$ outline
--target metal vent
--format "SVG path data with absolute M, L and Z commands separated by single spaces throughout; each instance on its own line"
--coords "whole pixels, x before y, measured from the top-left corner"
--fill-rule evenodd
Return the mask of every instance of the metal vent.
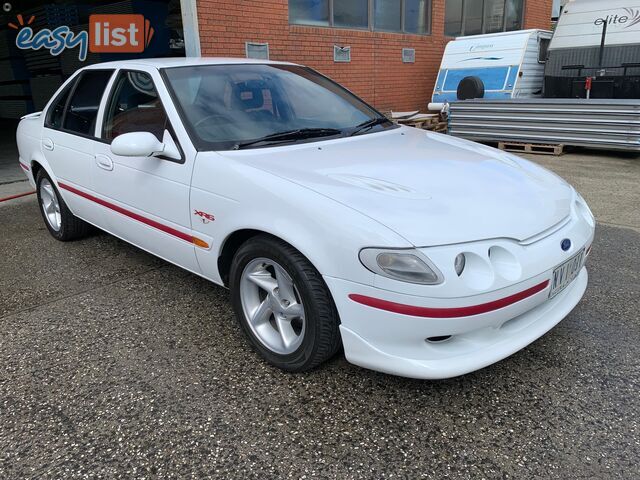
M 347 63 L 351 61 L 351 47 L 349 46 L 342 47 L 334 44 L 334 62 L 342 62 Z
M 266 60 L 269 60 L 269 44 L 267 43 L 245 42 L 246 58 Z
M 403 63 L 415 63 L 415 49 L 413 48 L 403 48 L 402 51 L 402 59 Z

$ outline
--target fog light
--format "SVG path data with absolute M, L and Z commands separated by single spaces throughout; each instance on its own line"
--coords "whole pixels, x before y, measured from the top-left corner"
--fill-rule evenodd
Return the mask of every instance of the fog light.
M 464 269 L 466 261 L 465 256 L 463 253 L 457 255 L 454 261 L 454 266 L 456 274 L 459 276 L 461 275 Z

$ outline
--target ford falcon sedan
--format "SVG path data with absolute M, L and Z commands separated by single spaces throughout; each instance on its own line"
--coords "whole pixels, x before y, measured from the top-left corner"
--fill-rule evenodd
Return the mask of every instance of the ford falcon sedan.
M 587 285 L 586 262 L 594 235 L 595 219 L 582 197 L 564 180 L 535 164 L 497 149 L 448 136 L 394 124 L 352 93 L 310 68 L 285 62 L 200 58 L 135 60 L 99 64 L 80 69 L 59 90 L 42 111 L 22 118 L 17 133 L 20 165 L 35 188 L 46 228 L 56 240 L 67 241 L 85 236 L 92 225 L 206 279 L 230 289 L 233 308 L 248 342 L 271 364 L 291 372 L 306 371 L 324 363 L 342 347 L 349 363 L 401 376 L 429 379 L 452 377 L 483 368 L 527 346 L 562 320 L 582 298 Z

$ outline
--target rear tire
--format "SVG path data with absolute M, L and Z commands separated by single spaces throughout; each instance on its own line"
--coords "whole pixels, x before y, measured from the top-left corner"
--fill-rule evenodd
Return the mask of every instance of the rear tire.
M 301 372 L 310 370 L 332 357 L 340 349 L 339 317 L 331 295 L 321 275 L 303 255 L 291 246 L 280 240 L 268 235 L 260 235 L 250 239 L 239 248 L 233 259 L 230 276 L 231 299 L 236 316 L 250 344 L 265 359 L 274 366 L 290 372 Z
M 84 237 L 88 234 L 91 228 L 90 225 L 73 215 L 60 195 L 54 183 L 47 174 L 44 169 L 40 169 L 36 177 L 36 189 L 39 206 L 45 224 L 51 235 L 58 240 L 63 241 L 68 241 Z

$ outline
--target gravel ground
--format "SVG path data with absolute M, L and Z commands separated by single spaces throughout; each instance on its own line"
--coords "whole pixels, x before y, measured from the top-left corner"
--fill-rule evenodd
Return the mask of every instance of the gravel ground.
M 318 371 L 301 375 L 285 374 L 266 365 L 247 346 L 232 314 L 227 291 L 153 257 L 104 233 L 67 245 L 54 241 L 45 229 L 32 196 L 0 207 L 0 478 L 34 478 L 256 478 L 559 478 L 640 478 L 640 354 L 640 232 L 601 224 L 590 261 L 590 284 L 584 300 L 562 323 L 534 344 L 498 364 L 459 378 L 442 381 L 415 381 L 372 372 L 348 364 L 341 353 Z

